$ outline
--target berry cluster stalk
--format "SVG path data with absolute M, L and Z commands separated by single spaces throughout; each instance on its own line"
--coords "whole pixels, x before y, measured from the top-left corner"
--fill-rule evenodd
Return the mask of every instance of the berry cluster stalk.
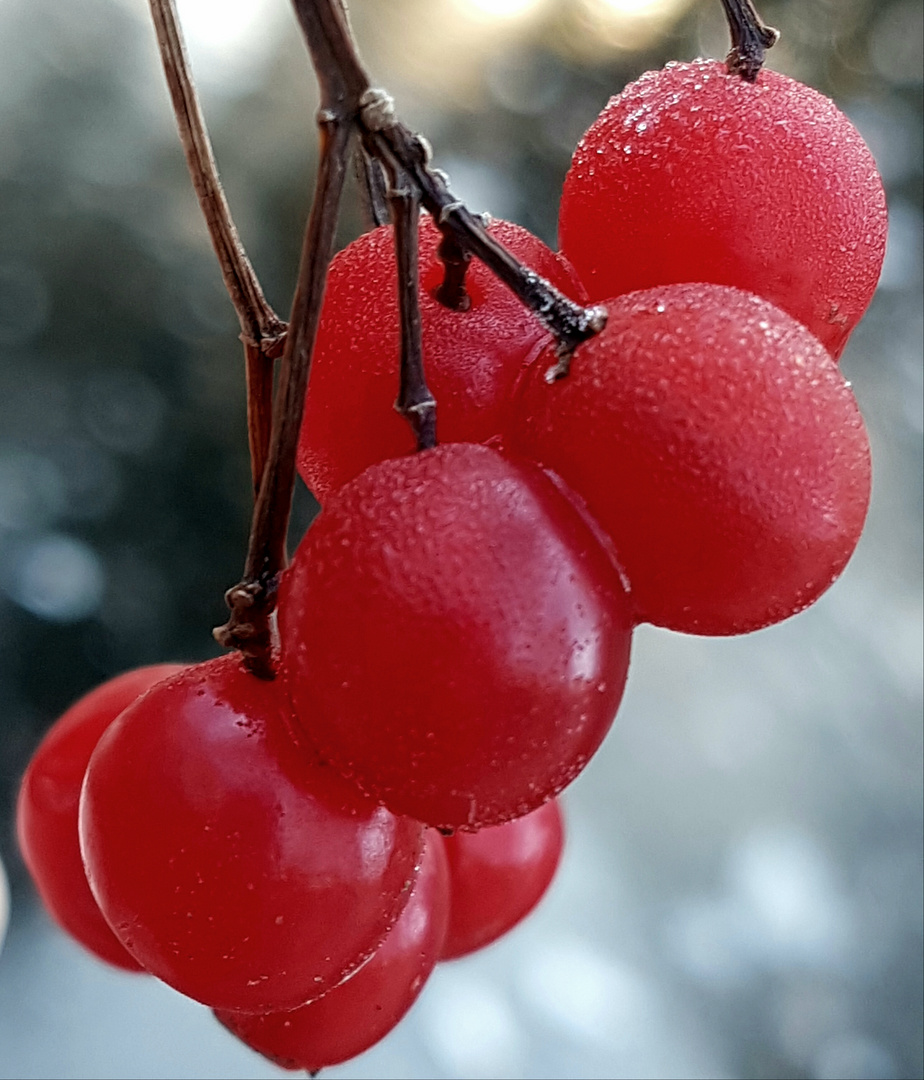
M 396 406 L 411 422 L 420 450 L 435 445 L 435 402 L 427 388 L 423 370 L 418 303 L 417 216 L 421 206 L 429 212 L 443 235 L 438 254 L 444 265 L 444 279 L 436 297 L 448 307 L 464 311 L 470 302 L 465 286 L 466 268 L 474 255 L 516 294 L 552 332 L 558 343 L 556 364 L 546 373 L 549 381 L 567 376 L 574 348 L 603 329 L 607 315 L 602 307 L 581 308 L 515 258 L 489 234 L 484 221 L 452 194 L 446 175 L 431 167 L 429 144 L 398 121 L 390 95 L 372 86 L 358 55 L 343 0 L 292 0 L 320 87 L 319 125 L 321 154 L 313 204 L 306 229 L 289 331 L 268 305 L 238 238 L 222 191 L 188 65 L 173 0 L 149 0 L 187 162 L 231 298 L 241 323 L 247 365 L 249 438 L 256 499 L 243 579 L 226 594 L 231 618 L 213 633 L 221 645 L 239 649 L 255 675 L 274 677 L 271 621 L 279 575 L 288 560 L 285 546 L 295 475 L 295 452 L 343 186 L 351 155 L 355 152 L 368 216 L 373 223 L 382 223 L 389 208 L 395 227 L 402 333 L 400 393 Z M 756 78 L 764 52 L 778 36 L 761 22 L 749 0 L 723 0 L 734 43 L 727 63 L 745 78 Z M 282 353 L 275 397 L 272 363 Z

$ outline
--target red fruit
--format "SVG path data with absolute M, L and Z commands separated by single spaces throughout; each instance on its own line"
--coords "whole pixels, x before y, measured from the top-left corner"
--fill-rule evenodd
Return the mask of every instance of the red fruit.
M 501 823 L 535 809 L 574 778 L 596 749 L 610 725 L 622 694 L 629 658 L 631 611 L 618 572 L 588 523 L 548 477 L 530 463 L 508 459 L 488 447 L 447 443 L 434 450 L 374 466 L 332 496 L 302 543 L 280 585 L 279 616 L 283 660 L 297 714 L 326 757 L 388 807 L 434 826 L 474 828 Z
M 887 226 L 885 197 L 872 155 L 851 122 L 823 95 L 774 71 L 762 70 L 754 85 L 728 73 L 720 62 L 700 60 L 645 74 L 612 99 L 579 143 L 564 185 L 560 215 L 560 245 L 581 276 L 592 299 L 599 300 L 661 284 L 704 281 L 738 287 L 766 298 L 804 324 L 836 359 L 873 296 L 883 260 Z
M 182 670 L 182 665 L 159 664 L 124 673 L 94 689 L 70 707 L 46 733 L 26 770 L 19 792 L 16 818 L 19 847 L 44 905 L 57 923 L 81 944 L 103 960 L 127 970 L 140 971 L 140 966 L 113 935 L 90 891 L 80 853 L 78 838 L 78 801 L 88 761 L 102 734 L 123 710 L 156 683 Z
M 558 800 L 553 800 L 518 820 L 474 833 L 457 833 L 445 840 L 450 882 L 450 919 L 441 959 L 446 960 L 463 956 L 489 945 L 515 926 L 533 910 L 551 883 L 559 863 L 564 841 L 564 828 Z
M 237 656 L 231 655 L 192 667 L 160 685 L 124 712 L 101 740 L 88 767 L 80 809 L 80 839 L 88 877 L 99 905 L 125 947 L 149 970 L 185 994 L 214 1007 L 257 1012 L 297 1007 L 337 984 L 373 952 L 404 907 L 423 839 L 420 826 L 371 803 L 291 736 L 288 703 L 279 682 L 262 682 L 244 670 Z
M 870 459 L 866 431 L 850 388 L 821 344 L 794 320 L 765 301 L 733 289 L 711 285 L 673 285 L 631 294 L 606 303 L 610 318 L 603 332 L 577 349 L 570 376 L 550 386 L 542 375 L 555 360 L 550 352 L 535 365 L 523 383 L 509 444 L 555 471 L 584 498 L 591 513 L 610 536 L 628 578 L 638 613 L 647 620 L 675 630 L 714 635 L 746 632 L 777 622 L 809 605 L 837 578 L 855 548 L 865 519 L 870 494 Z
M 374 1045 L 397 1025 L 416 999 L 439 957 L 448 919 L 448 871 L 440 835 L 429 830 L 418 877 L 403 913 L 371 958 L 360 970 L 317 1000 L 292 1012 L 251 1015 L 221 1011 L 215 1013 L 220 1022 L 241 1040 L 282 1068 L 315 1071 L 346 1061 Z
M 320 500 L 373 463 L 412 452 L 416 445 L 406 420 L 393 410 L 398 391 L 400 336 L 393 231 L 390 225 L 365 234 L 336 256 L 330 268 L 298 452 L 298 468 L 307 485 Z M 472 306 L 465 312 L 449 310 L 432 297 L 443 278 L 442 264 L 435 254 L 441 235 L 428 216 L 420 223 L 420 297 L 423 350 L 428 384 L 437 401 L 440 441 L 483 442 L 501 431 L 504 412 L 516 379 L 541 346 L 551 340 L 547 328 L 476 258 L 471 263 L 465 279 Z M 568 263 L 526 230 L 509 222 L 493 221 L 488 231 L 527 265 L 571 297 L 582 300 L 583 291 Z

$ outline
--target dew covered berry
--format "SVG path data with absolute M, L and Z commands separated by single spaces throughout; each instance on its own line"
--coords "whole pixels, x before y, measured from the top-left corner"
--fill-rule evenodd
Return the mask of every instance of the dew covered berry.
M 393 229 L 387 225 L 361 236 L 335 257 L 329 271 L 323 310 L 313 360 L 298 453 L 298 471 L 319 500 L 375 462 L 414 451 L 416 443 L 406 420 L 394 410 L 399 384 L 400 331 Z M 423 351 L 428 385 L 436 400 L 440 441 L 482 442 L 499 433 L 513 386 L 525 366 L 550 339 L 550 333 L 527 307 L 481 262 L 473 258 L 465 277 L 470 307 L 457 311 L 445 307 L 433 297 L 443 279 L 443 266 L 436 253 L 442 235 L 428 216 L 423 216 L 419 232 L 420 282 L 419 293 Z M 491 235 L 534 271 L 574 299 L 583 299 L 582 289 L 568 263 L 522 227 L 496 219 L 488 228 Z
M 406 904 L 423 840 L 421 826 L 372 803 L 316 756 L 309 744 L 291 731 L 290 708 L 280 680 L 263 681 L 247 672 L 236 654 L 191 667 L 160 684 L 123 713 L 101 739 L 90 761 L 81 800 L 79 826 L 82 852 L 93 894 L 120 941 L 143 966 L 183 993 L 213 1007 L 256 1012 L 294 1008 L 332 988 L 373 953 Z
M 110 679 L 75 702 L 46 733 L 23 776 L 17 801 L 16 822 L 20 850 L 44 905 L 58 924 L 100 959 L 127 970 L 138 971 L 140 966 L 113 934 L 90 891 L 80 853 L 78 837 L 78 809 L 81 787 L 90 758 L 101 736 L 122 711 L 156 683 L 183 670 L 180 664 L 158 664 L 135 669 Z
M 560 213 L 560 243 L 595 301 L 667 283 L 709 282 L 734 286 L 766 298 L 804 324 L 836 358 L 871 300 L 883 261 L 887 226 L 885 196 L 872 154 L 850 121 L 822 94 L 777 72 L 762 70 L 753 84 L 727 72 L 720 62 L 701 60 L 648 72 L 613 98 L 580 141 L 564 184 Z
M 433 830 L 428 830 L 420 868 L 407 904 L 395 924 L 368 962 L 361 969 L 317 1000 L 290 1012 L 257 1015 L 218 1011 L 217 1019 L 243 1042 L 281 1067 L 314 1072 L 345 1061 L 369 1049 L 397 1025 L 417 998 L 438 959 L 446 933 L 449 911 L 449 885 L 447 861 L 441 836 Z
M 301 544 L 280 585 L 279 618 L 283 661 L 297 715 L 325 756 L 389 808 L 440 828 L 477 828 L 509 820 L 535 809 L 571 781 L 594 753 L 610 725 L 622 695 L 628 664 L 633 614 L 618 571 L 591 526 L 548 477 L 531 463 L 505 457 L 491 448 L 469 444 L 443 444 L 433 450 L 373 466 L 332 495 Z
M 445 840 L 450 886 L 450 920 L 442 955 L 443 960 L 467 955 L 494 942 L 524 919 L 540 901 L 553 879 L 561 858 L 564 841 L 564 826 L 559 800 L 554 799 L 523 817 L 476 833 L 458 832 Z
M 744 633 L 776 622 L 807 607 L 836 579 L 857 546 L 870 496 L 870 455 L 866 431 L 851 389 L 822 345 L 791 317 L 760 298 L 723 286 L 700 284 L 663 286 L 609 300 L 606 329 L 576 349 L 569 376 L 550 386 L 543 376 L 555 359 L 550 352 L 531 369 L 523 383 L 508 441 L 512 448 L 554 470 L 585 500 L 591 513 L 612 539 L 640 618 L 674 630 L 713 635 Z

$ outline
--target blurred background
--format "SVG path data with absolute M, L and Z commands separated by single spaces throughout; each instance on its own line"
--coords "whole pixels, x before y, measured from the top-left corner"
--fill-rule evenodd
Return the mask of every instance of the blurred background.
M 626 700 L 607 743 L 566 797 L 571 842 L 557 884 L 534 917 L 492 950 L 439 969 L 409 1017 L 383 1044 L 329 1077 L 901 1078 L 922 1076 L 922 0 L 766 0 L 761 14 L 784 34 L 767 63 L 834 96 L 872 146 L 888 190 L 892 231 L 881 287 L 842 359 L 871 430 L 876 484 L 867 532 L 841 581 L 808 613 L 747 638 L 709 641 L 640 628 Z M 240 576 L 250 512 L 243 381 L 237 330 L 189 185 L 143 0 L 0 0 L 0 851 L 11 883 L 11 922 L 0 960 L 0 1077 L 271 1077 L 283 1074 L 235 1042 L 204 1009 L 151 980 L 107 970 L 58 933 L 38 906 L 15 847 L 12 814 L 18 780 L 43 731 L 74 698 L 114 673 L 143 663 L 214 656 L 210 628 L 224 619 L 223 591 Z M 472 208 L 519 221 L 554 246 L 558 193 L 576 141 L 611 95 L 648 68 L 699 55 L 724 56 L 728 46 L 720 0 L 353 0 L 354 27 L 374 80 L 392 90 L 404 119 L 431 139 L 437 161 Z M 193 59 L 233 213 L 271 302 L 286 314 L 313 175 L 315 89 L 304 48 L 285 0 L 180 0 Z M 361 229 L 353 204 L 342 215 L 342 243 Z M 303 527 L 311 506 L 302 493 L 296 518 Z

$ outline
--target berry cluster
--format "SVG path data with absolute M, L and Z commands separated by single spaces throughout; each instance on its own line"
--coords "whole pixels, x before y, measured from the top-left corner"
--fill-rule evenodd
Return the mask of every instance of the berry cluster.
M 563 842 L 557 796 L 590 759 L 612 723 L 627 677 L 632 629 L 639 621 L 711 636 L 744 633 L 784 619 L 812 603 L 842 571 L 859 537 L 869 500 L 870 462 L 864 424 L 835 360 L 870 299 L 883 257 L 886 207 L 871 155 L 847 120 L 821 95 L 771 72 L 748 84 L 716 63 L 696 61 L 647 74 L 610 103 L 578 146 L 561 198 L 562 255 L 516 226 L 497 221 L 489 230 L 516 258 L 572 298 L 604 307 L 607 325 L 566 359 L 548 331 L 478 262 L 452 307 L 441 303 L 440 229 L 428 218 L 420 225 L 420 317 L 429 384 L 439 403 L 440 445 L 414 455 L 411 432 L 391 409 L 401 340 L 391 227 L 363 235 L 331 265 L 298 456 L 302 476 L 325 504 L 278 586 L 278 678 L 259 680 L 233 655 L 186 668 L 150 667 L 114 679 L 74 706 L 49 733 L 25 775 L 19 802 L 19 842 L 47 906 L 63 926 L 107 961 L 150 972 L 215 1010 L 220 1022 L 251 1046 L 286 1067 L 316 1069 L 360 1053 L 398 1023 L 437 961 L 463 955 L 498 938 L 534 906 L 552 879 Z

